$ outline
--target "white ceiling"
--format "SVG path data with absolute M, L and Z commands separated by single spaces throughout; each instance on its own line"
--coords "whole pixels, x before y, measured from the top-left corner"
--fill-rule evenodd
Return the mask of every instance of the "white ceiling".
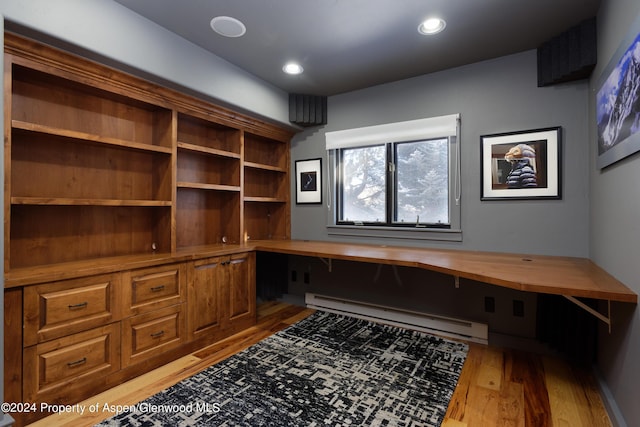
M 315 95 L 333 95 L 536 48 L 553 37 L 596 14 L 601 0 L 116 0 L 117 2 L 287 92 Z M 243 22 L 247 29 L 246 34 L 238 38 L 226 38 L 212 31 L 209 21 L 216 16 L 231 16 Z M 421 21 L 433 15 L 444 18 L 448 24 L 443 33 L 428 37 L 418 33 L 417 28 Z M 287 76 L 281 70 L 287 60 L 297 60 L 306 71 L 300 76 Z

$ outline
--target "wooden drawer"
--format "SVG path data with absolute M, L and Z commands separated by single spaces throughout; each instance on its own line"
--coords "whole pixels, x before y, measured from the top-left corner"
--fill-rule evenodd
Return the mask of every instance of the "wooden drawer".
M 103 377 L 120 369 L 119 349 L 120 337 L 120 330 L 119 323 L 115 323 L 26 348 L 24 352 L 24 393 L 25 401 L 36 401 L 60 393 L 67 387 L 78 387 L 81 383 L 88 386 L 99 378 Z
M 24 347 L 65 336 L 109 323 L 120 318 L 118 310 L 117 297 L 119 275 L 102 275 L 26 287 L 24 291 Z
M 125 300 L 129 302 L 129 315 L 135 315 L 184 302 L 184 296 L 185 288 L 184 284 L 185 268 L 184 264 L 173 264 L 169 265 L 131 271 L 127 273 L 128 275 Z
M 179 304 L 129 318 L 123 320 L 122 351 L 122 366 L 125 367 L 172 349 L 179 347 L 185 340 L 186 335 L 185 304 Z

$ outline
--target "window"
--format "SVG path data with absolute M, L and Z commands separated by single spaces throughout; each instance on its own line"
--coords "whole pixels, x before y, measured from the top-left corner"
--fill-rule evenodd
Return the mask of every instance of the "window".
M 450 225 L 448 204 L 449 196 L 449 180 L 448 139 L 438 139 L 426 141 L 394 144 L 394 153 L 395 176 L 393 192 L 395 203 L 394 222 L 437 225 Z
M 383 222 L 387 212 L 386 183 L 387 179 L 386 168 L 385 146 L 375 146 L 362 148 L 344 149 L 339 151 L 339 163 L 337 185 L 338 194 L 339 214 L 338 222 L 373 223 Z
M 448 204 L 449 192 L 448 139 L 442 138 L 434 140 L 394 143 L 369 147 L 339 149 L 338 154 L 337 198 L 338 210 L 337 224 L 365 224 L 395 226 L 437 226 L 441 227 L 450 225 Z
M 330 234 L 354 234 L 381 237 L 379 230 L 405 230 L 402 238 L 429 238 L 425 232 L 436 231 L 441 234 L 438 240 L 443 240 L 442 233 L 449 231 L 460 232 L 457 126 L 458 115 L 448 116 L 326 133 L 330 164 L 334 164 L 331 179 L 334 196 L 328 199 L 334 203 L 329 206 L 330 217 L 329 222 Z M 421 231 L 419 237 L 414 234 L 408 237 L 405 231 Z M 449 236 L 445 240 L 460 240 L 456 237 Z M 398 237 L 398 233 L 392 232 L 388 237 Z

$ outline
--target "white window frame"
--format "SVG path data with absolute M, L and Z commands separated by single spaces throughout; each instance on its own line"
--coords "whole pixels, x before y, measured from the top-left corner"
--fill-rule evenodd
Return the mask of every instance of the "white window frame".
M 328 163 L 327 208 L 327 229 L 329 235 L 375 238 L 449 241 L 462 241 L 461 218 L 461 198 L 459 140 L 460 114 L 451 115 L 385 124 L 325 133 Z M 449 204 L 450 228 L 431 227 L 420 225 L 413 227 L 402 227 L 365 225 L 337 224 L 336 175 L 338 165 L 337 150 L 344 148 L 352 148 L 399 142 L 445 138 L 449 138 Z

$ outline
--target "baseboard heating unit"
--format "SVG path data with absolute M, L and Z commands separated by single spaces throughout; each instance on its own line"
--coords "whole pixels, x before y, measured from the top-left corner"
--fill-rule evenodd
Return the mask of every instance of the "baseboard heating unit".
M 306 307 L 341 314 L 420 331 L 451 338 L 455 338 L 484 344 L 488 344 L 488 324 L 435 315 L 416 312 L 362 302 L 319 295 L 311 293 L 306 293 L 305 298 Z

